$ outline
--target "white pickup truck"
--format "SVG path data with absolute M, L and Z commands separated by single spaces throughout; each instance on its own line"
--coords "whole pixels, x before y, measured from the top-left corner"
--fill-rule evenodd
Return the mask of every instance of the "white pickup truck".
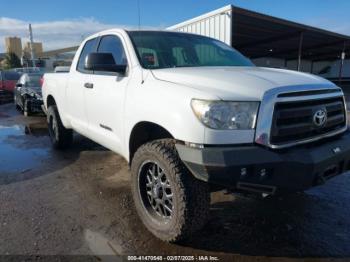
M 255 67 L 251 62 L 235 50 L 220 41 L 199 35 L 165 31 L 129 31 L 113 29 L 90 36 L 82 43 L 75 56 L 69 73 L 45 74 L 42 91 L 51 139 L 55 148 L 62 149 L 71 145 L 74 130 L 124 157 L 130 165 L 133 197 L 137 211 L 146 227 L 156 236 L 165 241 L 175 242 L 184 239 L 203 226 L 208 215 L 211 191 L 221 189 L 271 195 L 287 192 L 301 191 L 319 184 L 350 169 L 350 138 L 348 134 L 346 108 L 342 90 L 329 81 L 314 75 L 285 70 Z

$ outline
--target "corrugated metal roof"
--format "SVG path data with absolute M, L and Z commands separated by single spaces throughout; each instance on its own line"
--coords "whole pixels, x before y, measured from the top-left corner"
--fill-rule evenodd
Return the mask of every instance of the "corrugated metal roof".
M 343 50 L 348 50 L 347 58 L 350 54 L 350 36 L 346 35 L 279 18 L 237 7 L 232 5 L 228 5 L 213 11 L 185 21 L 166 29 L 196 33 L 216 38 L 233 46 L 250 58 L 267 57 L 274 57 L 286 59 L 297 59 L 301 36 L 303 39 L 301 48 L 303 58 L 311 60 L 333 60 L 338 58 Z M 229 14 L 230 17 L 226 18 L 225 14 Z

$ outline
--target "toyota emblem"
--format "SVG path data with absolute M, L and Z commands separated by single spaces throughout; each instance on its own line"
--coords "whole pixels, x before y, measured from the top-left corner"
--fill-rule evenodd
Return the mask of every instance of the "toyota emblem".
M 326 124 L 327 120 L 327 111 L 324 109 L 320 109 L 318 110 L 314 113 L 313 120 L 314 125 L 318 127 L 322 127 Z

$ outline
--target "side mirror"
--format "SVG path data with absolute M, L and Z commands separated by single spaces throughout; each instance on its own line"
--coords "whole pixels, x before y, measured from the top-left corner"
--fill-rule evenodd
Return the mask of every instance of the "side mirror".
M 114 72 L 118 73 L 125 74 L 127 66 L 125 65 L 117 65 L 112 54 L 113 53 L 89 53 L 86 58 L 84 67 L 86 70 L 97 71 L 110 72 Z

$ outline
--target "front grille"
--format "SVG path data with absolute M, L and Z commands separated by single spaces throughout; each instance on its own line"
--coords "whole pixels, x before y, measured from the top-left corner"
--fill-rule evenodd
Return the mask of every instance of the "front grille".
M 276 103 L 275 106 L 271 130 L 270 142 L 276 145 L 280 145 L 286 143 L 290 143 L 313 138 L 342 129 L 346 124 L 346 115 L 343 99 L 343 97 L 337 97 L 333 98 L 303 101 L 283 102 Z M 327 116 L 327 120 L 324 125 L 318 126 L 314 121 L 314 115 L 320 110 L 325 111 Z

